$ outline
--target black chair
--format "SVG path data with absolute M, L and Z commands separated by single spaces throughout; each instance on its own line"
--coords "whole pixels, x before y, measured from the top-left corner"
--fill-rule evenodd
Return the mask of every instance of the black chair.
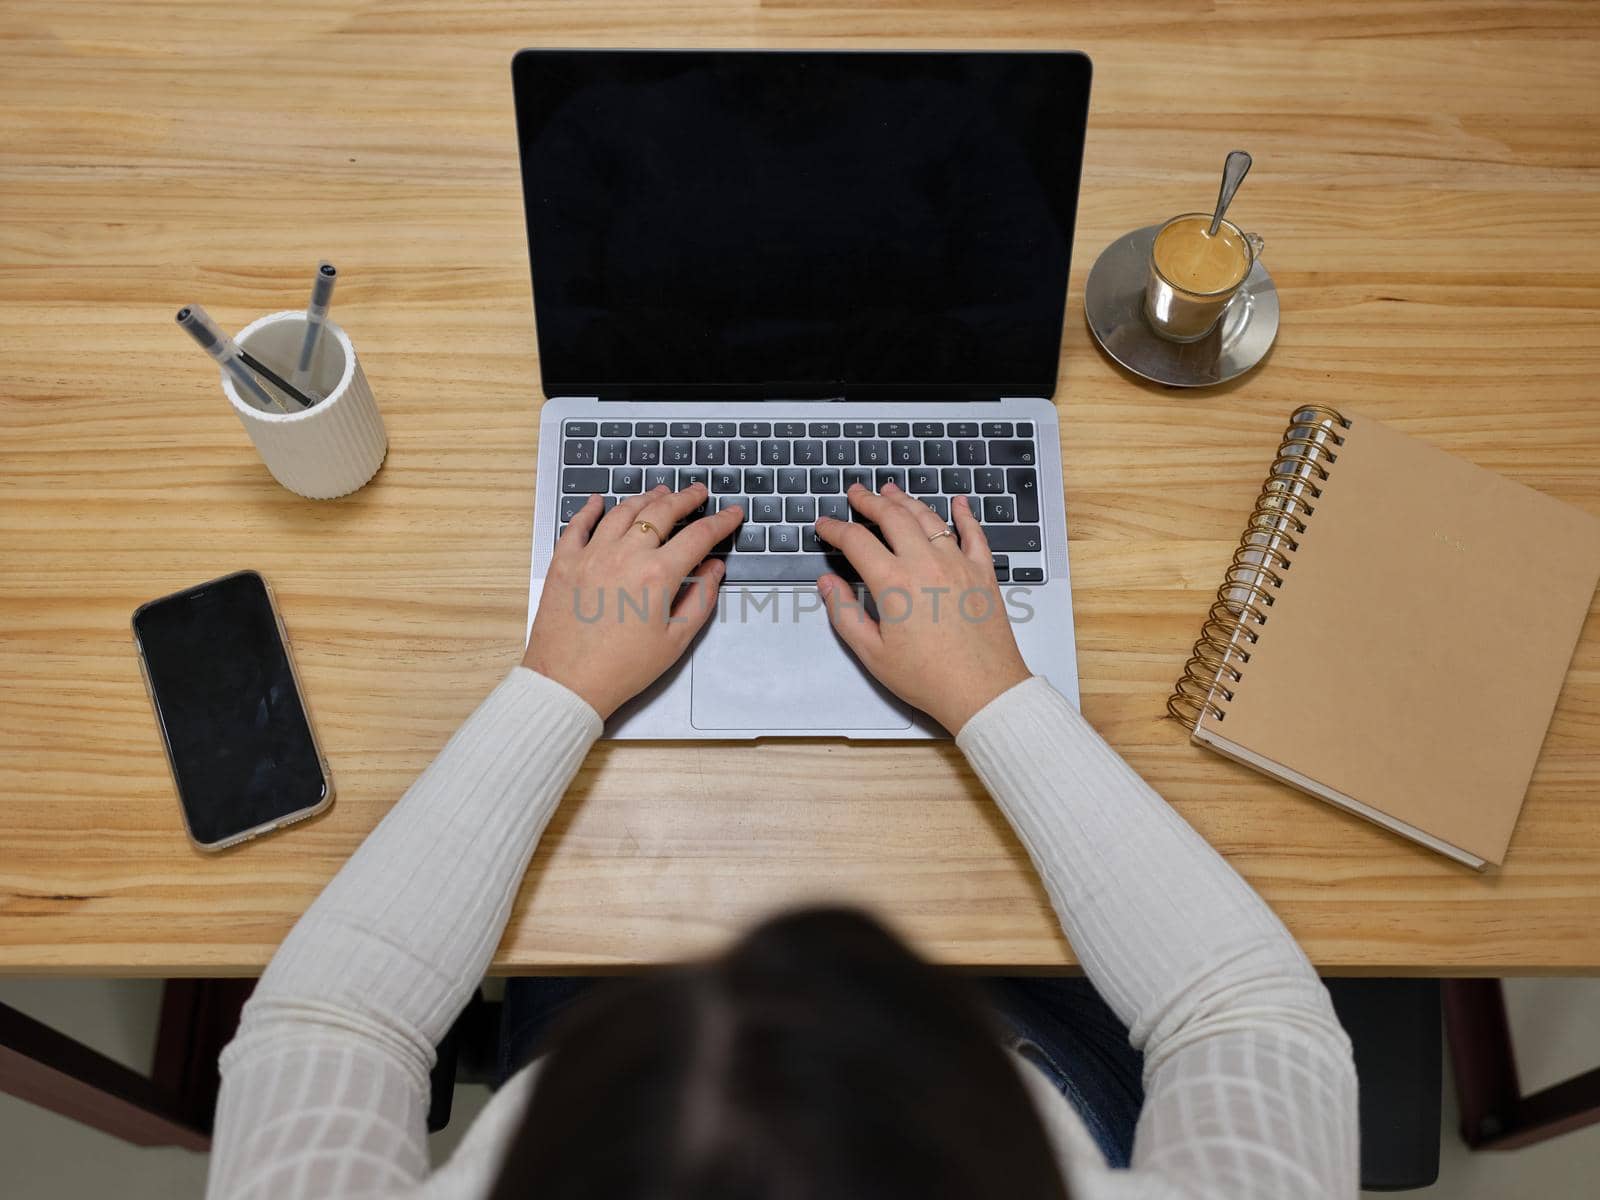
M 1442 1080 L 1442 1040 L 1440 986 L 1436 979 L 1325 979 L 1338 1017 L 1351 1038 L 1359 1085 L 1360 1172 L 1362 1188 L 1374 1191 L 1399 1191 L 1428 1187 L 1438 1179 Z

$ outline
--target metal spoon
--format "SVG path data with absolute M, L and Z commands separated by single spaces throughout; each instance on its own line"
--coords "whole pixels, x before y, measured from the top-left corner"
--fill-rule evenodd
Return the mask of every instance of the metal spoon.
M 1226 157 L 1217 203 L 1208 231 L 1208 236 L 1216 236 L 1226 210 L 1229 206 L 1238 188 L 1252 165 L 1252 157 L 1244 150 L 1232 150 Z

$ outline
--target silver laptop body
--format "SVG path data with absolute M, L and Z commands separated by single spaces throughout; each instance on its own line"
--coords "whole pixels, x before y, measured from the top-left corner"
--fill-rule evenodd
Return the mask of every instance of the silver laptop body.
M 844 491 L 856 480 L 879 488 L 888 479 L 947 513 L 950 496 L 969 495 L 990 537 L 1009 619 L 1027 663 L 1076 704 L 1078 693 L 1060 443 L 1053 392 L 1088 90 L 1089 63 L 1081 55 L 666 51 L 524 51 L 513 64 L 544 384 L 531 557 L 529 628 L 564 520 L 594 491 L 615 499 L 656 486 L 706 482 L 712 507 L 738 502 L 748 516 L 730 553 L 718 611 L 681 661 L 607 723 L 607 738 L 734 739 L 807 736 L 889 739 L 944 737 L 946 732 L 877 685 L 832 631 L 813 582 L 843 562 L 814 538 L 817 514 L 843 515 Z M 969 604 L 941 620 L 1003 619 Z M 708 183 L 702 154 L 730 169 Z

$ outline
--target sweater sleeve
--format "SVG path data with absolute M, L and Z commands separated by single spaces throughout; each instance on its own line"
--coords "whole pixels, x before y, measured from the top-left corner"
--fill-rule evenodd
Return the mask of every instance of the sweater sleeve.
M 224 1052 L 208 1189 L 212 1198 L 393 1195 L 427 1174 L 426 1117 L 434 1049 L 469 999 L 503 933 L 520 880 L 547 822 L 602 726 L 594 710 L 569 690 L 520 666 L 478 708 L 307 910 L 272 959 L 245 1010 L 237 1035 Z
M 1354 1197 L 1358 1187 L 1356 1082 L 1349 1044 L 1319 978 L 1284 926 L 1241 877 L 1100 738 L 1077 711 L 1043 679 L 1036 676 L 999 696 L 964 725 L 957 742 L 1027 848 L 1085 973 L 1130 1030 L 1130 1042 L 1144 1053 L 1146 1099 L 1136 1136 L 1128 1190 L 1139 1195 L 1249 1198 Z

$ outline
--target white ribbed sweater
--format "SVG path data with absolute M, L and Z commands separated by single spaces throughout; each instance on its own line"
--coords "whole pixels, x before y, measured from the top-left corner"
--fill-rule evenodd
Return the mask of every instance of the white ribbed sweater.
M 1357 1195 L 1356 1082 L 1348 1045 L 1320 981 L 1282 924 L 1239 876 L 1157 796 L 1042 678 L 1032 678 L 992 701 L 961 730 L 957 742 L 1026 846 L 1085 971 L 1145 1054 L 1146 1096 L 1130 1169 L 1109 1169 L 1071 1107 L 1030 1067 L 1022 1073 L 1049 1128 L 1074 1199 L 1194 1197 L 1281 1200 Z M 507 1140 L 514 1136 L 536 1074 L 526 1069 L 495 1095 L 448 1163 L 430 1175 L 424 1131 L 433 1051 L 488 967 L 536 842 L 602 725 L 592 709 L 568 689 L 518 667 L 466 722 L 293 928 L 264 974 L 225 1053 L 208 1195 L 283 1200 L 328 1196 L 482 1197 L 488 1193 Z

